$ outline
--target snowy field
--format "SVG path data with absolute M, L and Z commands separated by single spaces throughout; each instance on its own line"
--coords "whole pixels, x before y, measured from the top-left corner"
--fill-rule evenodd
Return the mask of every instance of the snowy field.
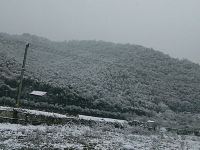
M 51 126 L 41 125 L 37 126 L 29 125 L 25 126 L 16 124 L 0 124 L 0 149 L 4 150 L 17 149 L 66 149 L 73 149 L 77 150 L 86 149 L 107 149 L 142 150 L 148 150 L 152 149 L 165 150 L 184 150 L 188 149 L 195 150 L 200 150 L 200 137 L 190 136 L 181 136 L 171 133 L 160 133 L 154 134 L 146 132 L 145 131 L 143 135 L 139 134 L 135 134 L 142 129 L 137 128 L 129 127 L 125 129 L 117 129 L 110 126 L 97 126 L 93 127 L 74 125 L 70 124 L 62 126 Z

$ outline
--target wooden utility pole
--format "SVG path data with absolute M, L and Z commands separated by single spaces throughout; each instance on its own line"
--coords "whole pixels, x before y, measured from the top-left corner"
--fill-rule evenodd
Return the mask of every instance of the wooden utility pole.
M 20 81 L 18 89 L 17 98 L 16 103 L 16 107 L 19 107 L 19 103 L 22 89 L 23 75 L 24 77 L 25 66 L 27 54 L 27 51 L 30 45 L 31 44 L 27 43 L 25 49 L 24 57 L 23 62 L 22 69 L 21 70 Z

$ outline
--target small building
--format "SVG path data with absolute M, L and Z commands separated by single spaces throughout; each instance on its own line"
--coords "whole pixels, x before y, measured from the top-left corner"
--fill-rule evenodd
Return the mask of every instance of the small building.
M 38 96 L 44 96 L 48 93 L 47 92 L 41 91 L 33 91 L 29 94 L 31 95 Z

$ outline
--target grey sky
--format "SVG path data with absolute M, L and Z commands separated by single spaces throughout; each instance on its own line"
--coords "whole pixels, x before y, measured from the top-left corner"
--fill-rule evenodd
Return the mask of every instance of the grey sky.
M 26 32 L 46 37 L 52 40 L 69 40 L 73 39 L 86 40 L 101 40 L 125 43 L 137 44 L 156 49 L 164 52 L 174 57 L 187 58 L 195 62 L 200 63 L 200 0 L 0 0 L 0 32 L 7 32 L 13 34 L 24 33 Z

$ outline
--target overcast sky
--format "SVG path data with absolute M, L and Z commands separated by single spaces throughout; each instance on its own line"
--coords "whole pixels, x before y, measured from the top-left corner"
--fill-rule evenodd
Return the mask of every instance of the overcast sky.
M 200 63 L 200 0 L 0 0 L 0 32 L 5 32 L 13 34 L 30 33 L 46 37 L 52 40 L 69 40 L 73 39 L 84 40 L 101 40 L 125 43 L 137 44 L 156 49 L 164 52 L 174 57 L 185 58 Z

